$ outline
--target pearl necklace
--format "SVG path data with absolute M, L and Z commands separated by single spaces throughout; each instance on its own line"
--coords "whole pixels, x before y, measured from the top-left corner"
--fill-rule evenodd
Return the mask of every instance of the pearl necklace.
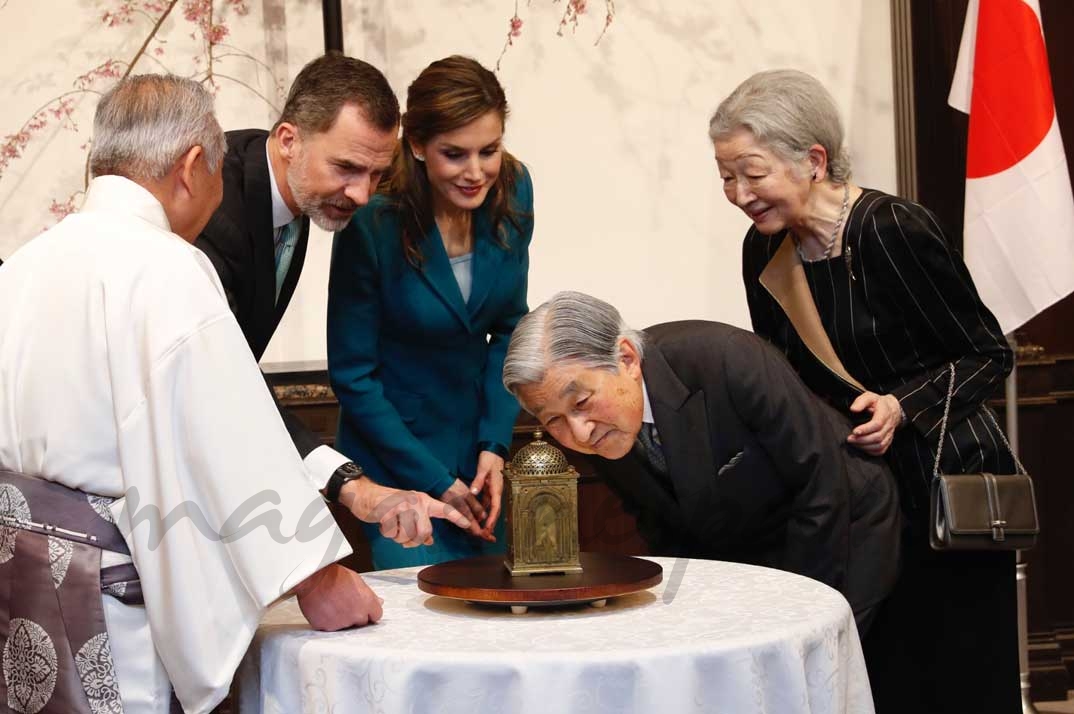
M 812 259 L 807 257 L 802 249 L 797 235 L 792 233 L 795 247 L 800 257 L 803 262 L 817 262 L 828 259 L 830 257 L 844 220 L 847 210 L 849 202 L 849 184 L 845 182 L 843 201 L 839 215 L 823 253 L 818 257 Z

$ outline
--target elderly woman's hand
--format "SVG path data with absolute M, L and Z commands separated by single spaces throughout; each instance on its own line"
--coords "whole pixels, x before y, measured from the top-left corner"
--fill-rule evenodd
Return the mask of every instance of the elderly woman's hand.
M 902 423 L 902 410 L 898 399 L 891 394 L 881 395 L 871 392 L 865 392 L 857 397 L 850 406 L 850 411 L 857 414 L 867 410 L 872 415 L 870 420 L 854 428 L 846 441 L 871 455 L 880 456 L 886 453 L 892 442 L 895 431 Z

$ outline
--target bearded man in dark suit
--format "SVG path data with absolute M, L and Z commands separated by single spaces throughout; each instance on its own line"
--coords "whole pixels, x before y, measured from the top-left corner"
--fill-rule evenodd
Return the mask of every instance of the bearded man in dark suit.
M 653 326 L 642 332 L 630 329 L 613 306 L 582 293 L 561 292 L 522 319 L 513 333 L 504 366 L 504 385 L 565 447 L 599 456 L 599 469 L 635 516 L 652 553 L 739 561 L 784 569 L 817 579 L 842 592 L 851 605 L 862 634 L 895 581 L 898 572 L 900 519 L 895 481 L 883 461 L 846 446 L 850 423 L 809 391 L 782 356 L 756 335 L 718 322 L 686 321 Z
M 295 78 L 280 117 L 271 131 L 253 129 L 227 132 L 228 151 L 223 164 L 223 202 L 195 243 L 212 261 L 255 359 L 261 358 L 292 297 L 303 266 L 311 220 L 324 230 L 335 231 L 345 227 L 356 209 L 368 202 L 390 162 L 396 145 L 400 115 L 398 101 L 382 73 L 366 62 L 331 52 L 308 63 Z M 364 477 L 360 468 L 340 453 L 323 445 L 295 416 L 281 408 L 281 415 L 311 476 L 324 485 L 328 500 L 343 502 L 364 520 L 377 523 L 394 539 L 412 546 L 428 539 L 426 533 L 405 533 L 416 525 L 404 512 L 393 522 L 392 507 L 401 499 L 432 501 L 427 495 L 384 488 Z

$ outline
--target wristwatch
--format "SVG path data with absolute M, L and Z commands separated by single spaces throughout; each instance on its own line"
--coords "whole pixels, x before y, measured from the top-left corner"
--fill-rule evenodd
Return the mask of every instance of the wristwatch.
M 338 502 L 341 490 L 346 483 L 359 479 L 365 474 L 359 466 L 352 462 L 346 462 L 336 469 L 328 481 L 325 490 L 325 499 L 333 504 Z

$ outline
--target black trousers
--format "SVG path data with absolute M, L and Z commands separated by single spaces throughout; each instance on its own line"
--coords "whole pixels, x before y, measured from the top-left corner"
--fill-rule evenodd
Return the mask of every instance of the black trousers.
M 1015 552 L 973 552 L 953 553 L 932 551 L 925 539 L 912 537 L 904 542 L 904 569 L 890 597 L 881 604 L 863 644 L 877 714 L 1021 714 L 1017 628 Z

